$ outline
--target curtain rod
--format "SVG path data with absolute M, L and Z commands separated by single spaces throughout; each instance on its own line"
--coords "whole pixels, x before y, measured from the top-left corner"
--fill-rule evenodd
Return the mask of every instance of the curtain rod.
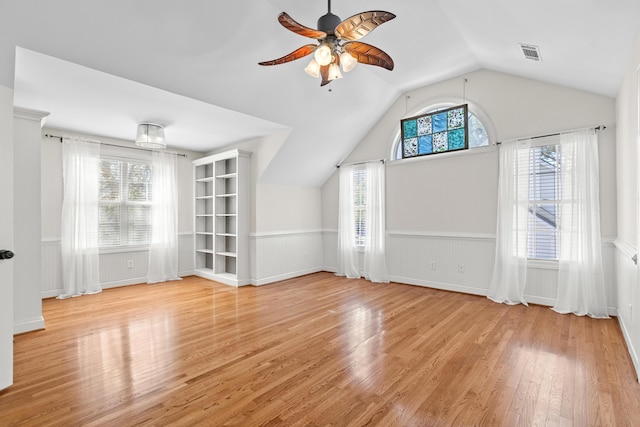
M 101 145 L 103 145 L 121 148 L 128 149 L 144 151 L 149 151 L 151 152 L 155 150 L 137 147 L 133 147 L 125 146 L 114 144 L 100 142 Z M 61 144 L 63 141 L 63 137 L 61 136 L 50 134 L 48 134 L 48 133 L 44 135 L 45 137 L 50 138 L 59 139 Z M 177 156 L 183 157 L 187 158 L 188 156 L 185 154 L 170 152 L 167 151 L 166 153 L 173 154 Z
M 509 140 L 507 141 L 521 141 L 529 139 L 536 139 L 548 137 L 557 136 L 564 134 L 575 132 L 583 130 L 593 130 L 598 131 L 606 129 L 606 126 L 602 125 L 598 125 L 600 126 L 577 129 L 560 132 L 549 134 L 533 136 L 529 137 L 525 137 Z M 501 144 L 505 141 L 496 141 L 496 146 Z
M 344 164 L 344 166 L 349 166 L 358 165 L 375 162 L 380 162 L 385 163 L 386 161 L 386 159 L 382 158 L 384 159 L 379 159 L 375 160 L 358 162 L 354 163 Z M 343 164 L 338 164 L 337 166 L 336 164 L 336 168 L 340 168 Z

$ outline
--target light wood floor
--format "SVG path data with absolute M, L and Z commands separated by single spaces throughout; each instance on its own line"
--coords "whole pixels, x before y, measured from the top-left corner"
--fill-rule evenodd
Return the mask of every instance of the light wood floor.
M 390 426 L 505 425 L 564 425 L 585 426 L 640 425 L 640 390 L 616 319 L 598 320 L 554 313 L 549 308 L 498 305 L 484 298 L 396 284 L 385 285 L 339 278 L 329 273 L 319 273 L 263 287 L 233 288 L 193 277 L 178 282 L 111 289 L 100 294 L 65 300 L 45 300 L 43 306 L 47 330 L 15 337 L 15 385 L 0 394 L 0 425 L 115 425 L 373 425 Z

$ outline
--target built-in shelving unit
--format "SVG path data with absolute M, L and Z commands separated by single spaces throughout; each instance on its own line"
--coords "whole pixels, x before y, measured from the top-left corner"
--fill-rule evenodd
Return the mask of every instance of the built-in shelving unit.
M 235 286 L 241 286 L 249 283 L 248 270 L 248 219 L 249 215 L 247 174 L 250 154 L 238 149 L 194 160 L 195 194 L 195 273 L 200 276 Z

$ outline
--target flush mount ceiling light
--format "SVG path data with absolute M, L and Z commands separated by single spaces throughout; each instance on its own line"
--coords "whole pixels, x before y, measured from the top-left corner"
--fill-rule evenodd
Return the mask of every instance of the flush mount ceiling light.
M 381 67 L 391 71 L 395 67 L 392 58 L 379 48 L 361 42 L 355 41 L 365 36 L 380 25 L 395 18 L 393 13 L 382 11 L 373 11 L 363 12 L 341 21 L 339 17 L 331 13 L 331 0 L 328 0 L 328 13 L 319 18 L 317 25 L 317 30 L 301 25 L 284 12 L 278 16 L 278 20 L 282 26 L 291 31 L 303 36 L 316 39 L 319 44 L 308 44 L 278 59 L 258 63 L 264 66 L 277 65 L 299 59 L 314 53 L 314 57 L 305 70 L 311 77 L 322 77 L 321 86 L 341 77 L 340 66 L 345 73 L 352 70 L 358 62 Z
M 151 123 L 140 123 L 137 128 L 137 135 L 135 144 L 138 146 L 148 148 L 166 148 L 164 129 L 164 127 L 160 125 Z

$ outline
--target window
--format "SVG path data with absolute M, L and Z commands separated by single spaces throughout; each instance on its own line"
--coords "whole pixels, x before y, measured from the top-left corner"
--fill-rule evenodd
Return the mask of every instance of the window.
M 490 145 L 489 140 L 489 136 L 487 128 L 477 114 L 469 107 L 467 112 L 468 124 L 468 148 L 471 149 L 482 147 L 486 147 Z M 402 132 L 397 138 L 395 143 L 394 158 L 396 160 L 403 159 L 403 153 Z M 423 114 L 427 114 L 446 110 L 451 104 L 441 105 L 437 107 L 430 107 L 424 110 Z
M 366 216 L 367 205 L 366 194 L 366 169 L 355 169 L 353 172 L 353 181 L 354 229 L 355 233 L 354 238 L 354 245 L 364 247 L 367 233 Z
M 132 160 L 121 160 L 113 158 L 102 158 L 100 164 L 99 213 L 99 247 L 110 247 L 148 244 L 150 236 L 150 218 L 152 170 L 150 164 L 145 162 Z
M 558 259 L 558 230 L 561 195 L 561 164 L 560 147 L 556 145 L 548 145 L 529 148 L 529 200 L 527 256 L 530 258 L 552 260 Z
M 428 155 L 450 151 L 468 149 L 468 123 L 467 104 L 462 105 L 401 120 L 402 150 L 402 157 L 407 158 Z

